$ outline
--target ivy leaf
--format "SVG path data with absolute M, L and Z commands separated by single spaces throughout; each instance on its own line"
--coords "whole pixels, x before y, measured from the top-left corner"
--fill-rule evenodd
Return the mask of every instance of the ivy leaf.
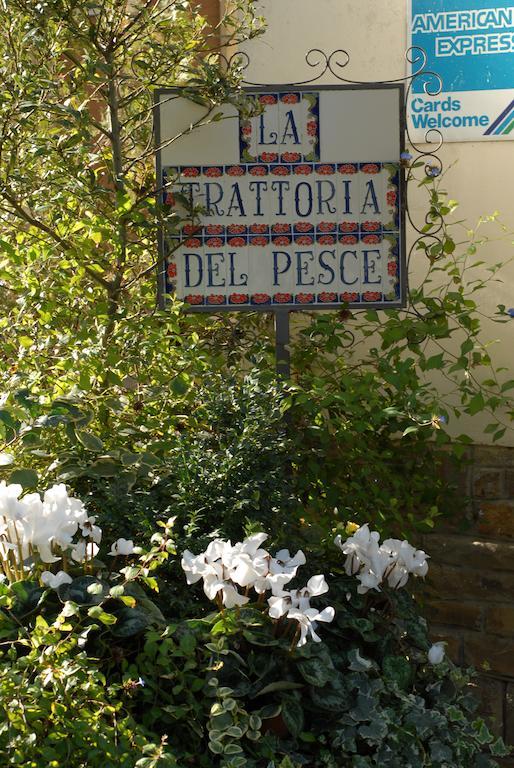
M 92 618 L 97 619 L 106 625 L 114 625 L 117 621 L 117 617 L 103 610 L 101 606 L 93 606 L 88 609 L 88 615 Z
M 499 736 L 490 746 L 490 751 L 493 756 L 498 757 L 505 757 L 510 755 L 511 751 L 505 744 L 503 740 Z
M 386 656 L 382 663 L 384 674 L 387 678 L 395 683 L 400 689 L 405 690 L 407 689 L 412 678 L 412 672 L 411 665 L 408 660 L 400 656 Z

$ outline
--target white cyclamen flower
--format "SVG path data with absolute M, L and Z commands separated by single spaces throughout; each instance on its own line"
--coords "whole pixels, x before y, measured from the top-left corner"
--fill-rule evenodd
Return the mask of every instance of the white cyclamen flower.
M 424 551 L 415 549 L 407 540 L 401 541 L 397 539 L 387 539 L 383 543 L 381 548 L 388 552 L 394 562 L 391 572 L 387 574 L 389 585 L 396 589 L 405 585 L 408 579 L 409 574 L 424 577 L 428 571 L 427 555 Z
M 234 586 L 226 582 L 225 582 L 221 590 L 223 605 L 227 608 L 232 608 L 236 606 L 241 606 L 249 602 L 249 597 L 241 595 Z
M 213 601 L 219 595 L 226 608 L 247 604 L 250 598 L 238 592 L 237 585 L 246 589 L 254 588 L 257 583 L 261 584 L 269 572 L 269 554 L 259 547 L 268 536 L 260 532 L 232 546 L 231 542 L 220 539 L 213 540 L 204 552 L 196 556 L 188 550 L 184 551 L 181 563 L 186 576 L 187 583 L 192 584 L 202 579 L 205 595 Z
M 44 571 L 41 575 L 41 580 L 44 585 L 49 587 L 53 589 L 56 589 L 63 584 L 70 583 L 72 582 L 72 578 L 65 572 L 61 570 L 56 575 L 48 571 Z
M 391 588 L 396 589 L 402 588 L 407 582 L 410 574 L 417 576 L 425 576 L 428 570 L 427 555 L 421 550 L 417 550 L 405 540 L 387 539 L 379 546 L 379 532 L 370 532 L 368 524 L 362 526 L 350 537 L 344 542 L 339 535 L 334 542 L 347 556 L 345 563 L 345 570 L 348 575 L 355 575 L 360 583 L 357 591 L 362 594 L 371 589 L 380 590 L 380 586 L 385 579 Z
M 332 607 L 328 607 L 321 611 L 310 606 L 310 599 L 326 593 L 329 589 L 324 576 L 320 574 L 312 577 L 304 588 L 298 590 L 286 591 L 279 595 L 273 596 L 268 599 L 269 611 L 269 617 L 276 619 L 285 616 L 289 619 L 298 621 L 300 632 L 298 646 L 302 646 L 307 640 L 309 633 L 315 642 L 321 641 L 315 631 L 316 622 L 332 622 L 335 612 Z
M 439 664 L 444 660 L 445 656 L 445 642 L 437 642 L 431 646 L 428 652 L 428 660 L 430 664 L 435 665 Z
M 215 600 L 219 593 L 224 606 L 230 608 L 243 605 L 249 602 L 249 597 L 241 595 L 233 584 L 226 580 L 222 577 L 223 567 L 220 563 L 215 563 L 208 566 L 208 570 L 203 577 L 203 585 L 206 596 L 211 600 Z
M 21 485 L 17 484 L 11 484 L 7 485 L 5 481 L 0 481 L 0 518 L 5 518 L 8 520 L 15 520 L 23 518 L 23 507 L 19 497 L 21 494 L 23 489 Z
M 347 557 L 345 563 L 345 570 L 348 575 L 354 575 L 358 573 L 360 569 L 368 564 L 372 556 L 378 551 L 379 533 L 375 531 L 371 533 L 367 523 L 358 529 L 354 534 L 343 542 L 340 536 L 336 537 L 335 543 Z
M 284 588 L 295 576 L 299 566 L 305 563 L 305 555 L 300 551 L 292 558 L 288 550 L 281 550 L 274 558 L 261 546 L 268 536 L 264 533 L 257 533 L 233 545 L 228 541 L 217 539 L 211 542 L 205 551 L 199 555 L 195 555 L 187 549 L 183 554 L 181 563 L 189 585 L 202 580 L 205 594 L 209 599 L 213 600 L 219 597 L 227 608 L 246 604 L 250 599 L 247 593 L 251 588 L 261 595 L 269 589 L 273 595 L 284 599 Z M 237 587 L 243 588 L 247 594 L 241 595 Z M 309 592 L 307 587 L 304 597 L 308 598 Z M 310 586 L 315 589 L 314 582 Z
M 4 483 L 0 483 L 0 518 L 5 520 L 6 529 L 4 535 L 9 545 L 13 544 L 14 558 L 25 560 L 35 552 L 44 563 L 54 563 L 60 559 L 59 550 L 64 550 L 73 545 L 73 537 L 81 523 L 87 519 L 87 513 L 81 500 L 69 497 L 65 484 L 55 485 L 46 491 L 42 500 L 39 493 L 28 494 L 20 499 L 21 486 L 14 484 L 8 486 Z
M 84 522 L 80 523 L 80 527 L 82 535 L 86 538 L 90 538 L 94 542 L 97 544 L 100 544 L 102 537 L 102 530 L 99 526 L 95 525 L 96 517 L 92 516 L 86 518 Z
M 260 549 L 260 545 L 268 538 L 268 535 L 264 533 L 258 533 L 246 538 L 243 542 L 234 545 L 233 549 L 235 554 L 242 553 L 248 554 L 253 558 L 261 556 L 266 556 L 269 554 L 264 550 Z
M 120 538 L 114 542 L 111 547 L 111 550 L 108 555 L 115 556 L 119 555 L 124 556 L 130 555 L 134 553 L 134 544 L 132 540 L 127 540 L 123 538 Z
M 84 540 L 77 543 L 71 551 L 71 558 L 80 564 L 86 560 L 92 560 L 98 554 L 99 548 L 94 542 L 89 542 Z
M 297 590 L 285 591 L 273 596 L 268 599 L 269 611 L 270 618 L 279 618 L 287 613 L 291 610 L 298 610 L 303 611 L 310 608 L 310 598 L 318 596 L 327 592 L 329 588 L 324 576 L 322 574 L 311 577 L 307 583 L 306 587 Z
M 205 552 L 195 557 L 189 550 L 185 550 L 182 557 L 181 565 L 186 575 L 187 584 L 190 585 L 195 583 L 201 579 L 206 571 L 207 565 L 205 556 Z
M 51 521 L 53 528 L 53 540 L 62 550 L 71 545 L 72 539 L 78 528 L 79 524 L 83 523 L 87 518 L 87 513 L 83 503 L 78 499 L 68 496 L 67 490 L 65 484 L 58 484 L 47 490 L 44 495 L 43 500 L 43 515 Z
M 308 634 L 310 634 L 314 642 L 321 642 L 321 638 L 315 633 L 315 627 L 318 622 L 332 622 L 335 614 L 334 608 L 329 606 L 324 609 L 320 612 L 314 608 L 309 608 L 302 612 L 297 609 L 290 610 L 288 614 L 288 618 L 299 622 L 300 635 L 297 646 L 301 647 L 307 642 Z
M 253 560 L 248 553 L 239 553 L 231 556 L 227 569 L 229 578 L 241 587 L 253 587 L 256 581 L 261 579 L 268 573 L 268 565 L 264 559 L 258 560 Z
M 296 575 L 298 568 L 306 563 L 306 559 L 302 550 L 299 550 L 294 557 L 290 555 L 289 550 L 283 549 L 276 553 L 275 556 L 270 559 L 269 570 L 272 575 L 283 574 L 287 574 L 293 577 Z

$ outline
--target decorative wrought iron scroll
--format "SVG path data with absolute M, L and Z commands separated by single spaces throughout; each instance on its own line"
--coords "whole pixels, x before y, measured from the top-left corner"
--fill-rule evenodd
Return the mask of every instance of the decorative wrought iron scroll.
M 346 85 L 370 86 L 397 83 L 404 83 L 408 86 L 405 91 L 405 108 L 408 103 L 415 81 L 422 81 L 424 94 L 434 98 L 442 92 L 442 78 L 435 72 L 427 69 L 427 55 L 422 47 L 410 47 L 405 54 L 406 63 L 411 69 L 411 74 L 400 78 L 371 81 L 354 80 L 343 76 L 350 63 L 350 55 L 343 49 L 337 49 L 329 53 L 317 48 L 310 49 L 305 56 L 307 66 L 317 71 L 311 78 L 292 83 L 282 84 L 287 87 L 304 86 L 318 83 L 327 75 Z M 441 175 L 444 169 L 443 162 L 438 154 L 443 144 L 443 136 L 440 130 L 436 128 L 428 129 L 424 135 L 424 142 L 415 142 L 410 135 L 408 121 L 405 126 L 407 138 L 413 153 L 406 153 L 402 164 L 406 170 L 405 187 L 406 196 L 405 209 L 409 224 L 417 234 L 407 254 L 406 266 L 408 275 L 412 257 L 416 251 L 422 250 L 429 260 L 433 260 L 434 245 L 441 246 L 438 252 L 442 252 L 442 238 L 440 237 L 444 224 L 442 217 L 436 212 L 428 213 L 422 223 L 417 222 L 412 215 L 409 203 L 409 182 L 413 180 L 414 169 L 423 166 L 427 176 L 437 177 Z M 262 87 L 266 84 L 246 80 L 244 74 L 251 64 L 250 56 L 245 52 L 235 52 L 230 58 L 220 56 L 227 69 L 234 67 L 241 72 L 243 86 Z M 432 228 L 428 234 L 424 228 L 428 223 Z

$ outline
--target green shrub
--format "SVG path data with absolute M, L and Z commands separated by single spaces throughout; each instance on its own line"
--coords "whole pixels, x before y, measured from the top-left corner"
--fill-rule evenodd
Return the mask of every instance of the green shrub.
M 0 753 L 2 766 L 19 766 L 25 768 L 91 768 L 98 765 L 107 768 L 132 768 L 146 755 L 164 753 L 159 744 L 152 744 L 144 731 L 124 710 L 119 688 L 108 684 L 94 662 L 83 653 L 71 654 L 61 647 L 50 648 L 44 644 L 24 656 L 3 652 L 0 658 Z M 156 759 L 154 765 L 176 766 L 170 755 L 165 759 Z M 31 640 L 35 640 L 36 634 L 34 630 Z

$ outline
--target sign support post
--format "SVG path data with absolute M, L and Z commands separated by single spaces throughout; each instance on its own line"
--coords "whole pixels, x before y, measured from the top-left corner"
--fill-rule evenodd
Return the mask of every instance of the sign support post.
M 274 310 L 275 343 L 276 363 L 276 370 L 279 378 L 288 379 L 290 376 L 290 352 L 288 347 L 290 339 L 290 312 L 286 309 Z

